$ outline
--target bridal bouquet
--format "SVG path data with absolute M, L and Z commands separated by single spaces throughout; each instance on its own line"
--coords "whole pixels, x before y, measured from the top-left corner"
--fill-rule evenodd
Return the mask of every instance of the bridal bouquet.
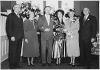
M 35 16 L 42 13 L 41 12 L 41 11 L 38 6 L 32 5 L 32 2 L 30 0 L 29 2 L 25 2 L 21 3 L 21 10 L 20 15 L 23 17 L 29 17 L 29 11 L 32 10 L 34 11 L 35 15 Z
M 52 15 L 52 21 L 54 22 L 53 27 L 54 36 L 54 40 L 64 39 L 64 33 L 63 35 L 64 31 L 64 26 L 65 25 L 61 24 L 60 23 L 55 15 Z

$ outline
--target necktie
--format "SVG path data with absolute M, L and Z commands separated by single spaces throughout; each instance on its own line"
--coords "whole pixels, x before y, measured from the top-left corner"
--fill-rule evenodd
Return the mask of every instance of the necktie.
M 86 16 L 84 16 L 83 21 L 83 26 L 86 20 Z
M 16 15 L 20 18 L 19 14 Z

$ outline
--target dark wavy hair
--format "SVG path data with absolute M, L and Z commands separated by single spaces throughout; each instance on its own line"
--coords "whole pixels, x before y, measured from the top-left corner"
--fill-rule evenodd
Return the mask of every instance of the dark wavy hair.
M 75 12 L 75 9 L 69 9 L 69 12 L 66 14 L 65 15 L 66 18 L 69 17 L 69 13 L 72 12 L 76 13 Z M 75 17 L 76 17 L 75 13 L 74 16 Z
M 58 12 L 59 12 L 63 13 L 61 14 L 64 15 L 64 11 L 60 9 L 55 12 L 55 16 L 59 17 L 57 16 Z
M 59 22 L 60 22 L 58 18 L 58 12 L 61 12 L 62 14 L 62 18 L 64 14 L 64 11 L 60 9 L 55 12 L 55 16 L 56 16 Z M 64 24 L 63 19 L 61 23 Z

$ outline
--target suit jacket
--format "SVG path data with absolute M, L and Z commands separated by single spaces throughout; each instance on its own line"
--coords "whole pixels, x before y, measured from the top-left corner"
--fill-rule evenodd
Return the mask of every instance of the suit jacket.
M 52 41 L 53 37 L 53 22 L 50 17 L 50 24 L 48 25 L 45 15 L 42 16 L 41 15 L 38 21 L 38 27 L 41 31 L 41 40 L 47 40 L 51 39 Z M 47 28 L 50 28 L 50 31 L 49 32 L 43 31 Z
M 80 20 L 80 29 L 79 34 L 80 32 L 80 38 L 83 40 L 91 40 L 91 38 L 95 38 L 96 37 L 97 29 L 97 22 L 96 17 L 95 17 L 91 15 L 90 14 L 84 23 L 84 17 L 81 17 Z
M 23 22 L 22 18 L 20 18 L 14 13 L 12 13 L 7 16 L 6 25 L 6 32 L 9 39 L 14 36 L 16 38 L 14 39 L 19 39 L 24 37 L 23 23 Z

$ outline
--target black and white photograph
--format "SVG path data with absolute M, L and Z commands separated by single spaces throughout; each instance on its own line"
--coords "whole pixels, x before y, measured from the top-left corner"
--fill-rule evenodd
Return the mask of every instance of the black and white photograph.
M 100 69 L 99 60 L 100 51 L 99 46 L 100 42 L 99 41 L 99 10 L 100 4 L 99 6 L 100 1 L 98 0 L 0 0 L 0 48 L 0 52 L 1 58 L 0 56 L 1 66 L 0 70 L 5 69 Z

